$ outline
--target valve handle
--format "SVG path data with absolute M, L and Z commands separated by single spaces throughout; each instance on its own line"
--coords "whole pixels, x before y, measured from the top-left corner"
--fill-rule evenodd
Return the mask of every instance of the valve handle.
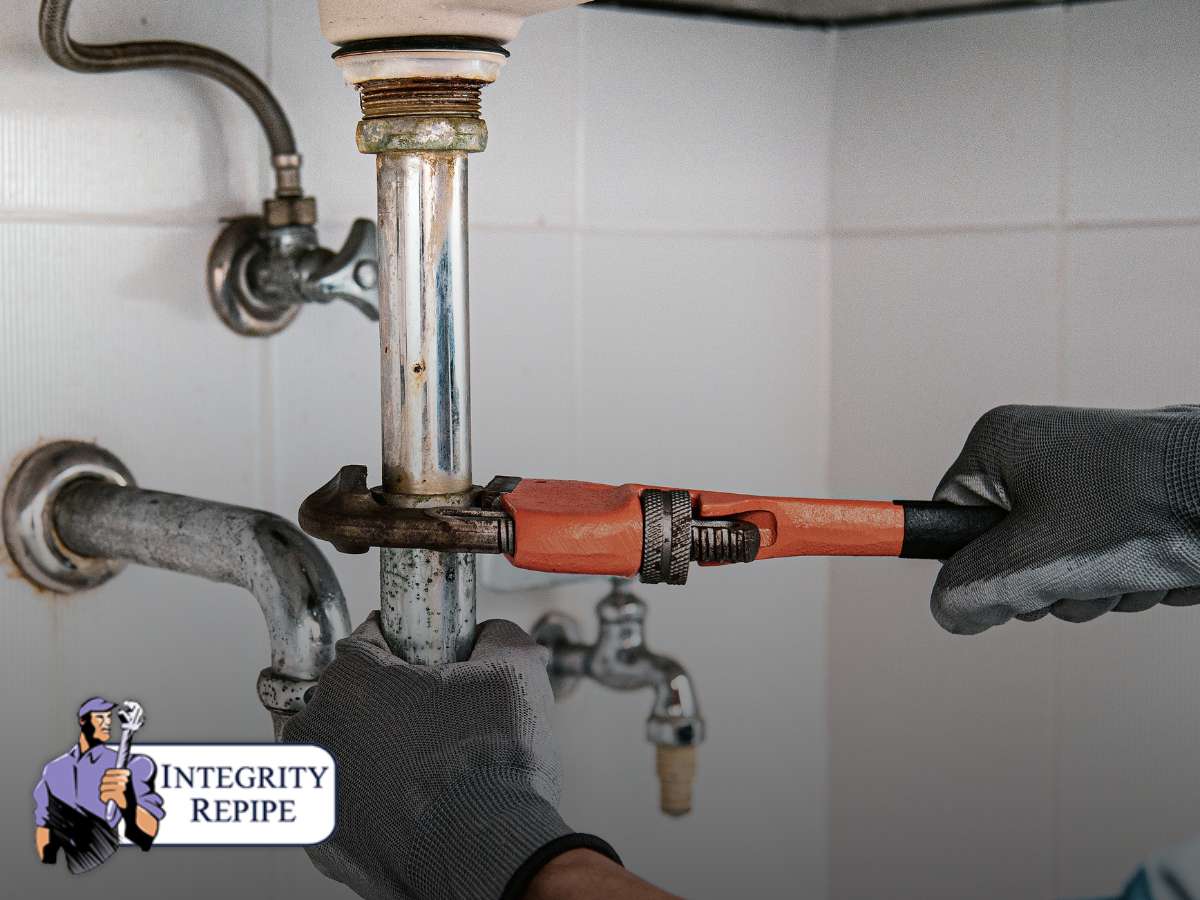
M 338 299 L 348 302 L 372 321 L 378 321 L 378 267 L 376 251 L 376 227 L 373 221 L 356 218 L 341 249 L 321 265 L 304 284 L 303 289 L 306 300 L 323 303 Z

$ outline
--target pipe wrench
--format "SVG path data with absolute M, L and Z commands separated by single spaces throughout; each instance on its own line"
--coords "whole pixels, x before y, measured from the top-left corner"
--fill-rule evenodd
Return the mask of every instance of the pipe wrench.
M 126 769 L 131 755 L 133 736 L 145 724 L 145 717 L 143 709 L 136 701 L 127 700 L 122 703 L 117 715 L 122 725 L 122 733 L 117 752 L 114 768 L 119 769 Z M 118 808 L 115 801 L 109 800 L 106 805 L 106 819 L 111 819 Z
M 502 553 L 517 567 L 538 571 L 640 578 L 645 583 L 685 584 L 691 563 L 718 565 L 794 556 L 890 556 L 944 560 L 1005 517 L 1004 509 L 921 501 L 873 501 L 762 496 L 636 484 L 611 485 L 588 482 L 500 476 L 445 505 L 414 508 L 390 506 L 381 490 L 367 488 L 365 466 L 348 466 L 302 504 L 298 520 L 306 533 L 330 541 L 342 552 L 365 552 L 371 545 L 472 553 Z

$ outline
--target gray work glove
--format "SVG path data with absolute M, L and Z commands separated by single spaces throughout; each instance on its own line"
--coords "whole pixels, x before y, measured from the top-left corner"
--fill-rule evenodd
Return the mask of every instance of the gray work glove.
M 974 634 L 1015 617 L 1032 621 L 1050 612 L 1064 621 L 1083 622 L 1111 610 L 1140 611 L 1160 603 L 1179 606 L 1200 602 L 1200 406 L 1183 406 L 1154 410 L 1111 410 L 1007 405 L 988 412 L 976 423 L 959 457 L 941 481 L 933 498 L 965 505 L 995 504 L 1010 511 L 1003 521 L 947 560 L 935 583 L 930 604 L 936 621 L 952 633 Z
M 375 612 L 338 647 L 335 659 L 324 672 L 308 705 L 283 728 L 284 741 L 316 744 L 330 751 L 336 763 L 337 825 L 331 838 L 307 849 L 317 869 L 368 899 L 487 900 L 520 895 L 542 864 L 565 850 L 586 846 L 619 861 L 610 847 L 598 838 L 574 833 L 556 813 L 561 778 L 558 752 L 547 721 L 554 701 L 546 670 L 549 653 L 512 622 L 496 620 L 482 623 L 469 661 L 434 667 L 408 665 L 389 651 Z
M 1200 896 L 1200 836 L 1194 836 L 1184 843 L 1155 853 L 1127 884 L 1124 891 L 1117 900 L 1186 900 Z

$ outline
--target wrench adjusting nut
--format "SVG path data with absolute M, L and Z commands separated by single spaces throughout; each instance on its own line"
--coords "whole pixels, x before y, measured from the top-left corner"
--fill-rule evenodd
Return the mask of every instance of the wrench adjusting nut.
M 643 543 L 641 567 L 639 573 L 641 582 L 650 584 L 661 583 L 681 585 L 686 583 L 692 552 L 692 510 L 690 493 L 685 490 L 669 490 L 645 489 L 640 496 L 643 516 Z

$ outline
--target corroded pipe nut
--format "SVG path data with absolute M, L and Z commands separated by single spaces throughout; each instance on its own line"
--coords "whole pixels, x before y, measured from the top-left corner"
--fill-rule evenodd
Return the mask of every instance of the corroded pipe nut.
M 267 228 L 282 228 L 292 226 L 314 226 L 317 220 L 316 201 L 313 197 L 296 196 L 298 197 L 274 197 L 265 200 L 263 206 L 263 220 Z
M 363 153 L 446 151 L 481 152 L 486 149 L 488 133 L 486 124 L 482 119 L 473 117 L 421 116 L 396 116 L 364 119 L 359 123 L 356 133 L 358 150 Z

